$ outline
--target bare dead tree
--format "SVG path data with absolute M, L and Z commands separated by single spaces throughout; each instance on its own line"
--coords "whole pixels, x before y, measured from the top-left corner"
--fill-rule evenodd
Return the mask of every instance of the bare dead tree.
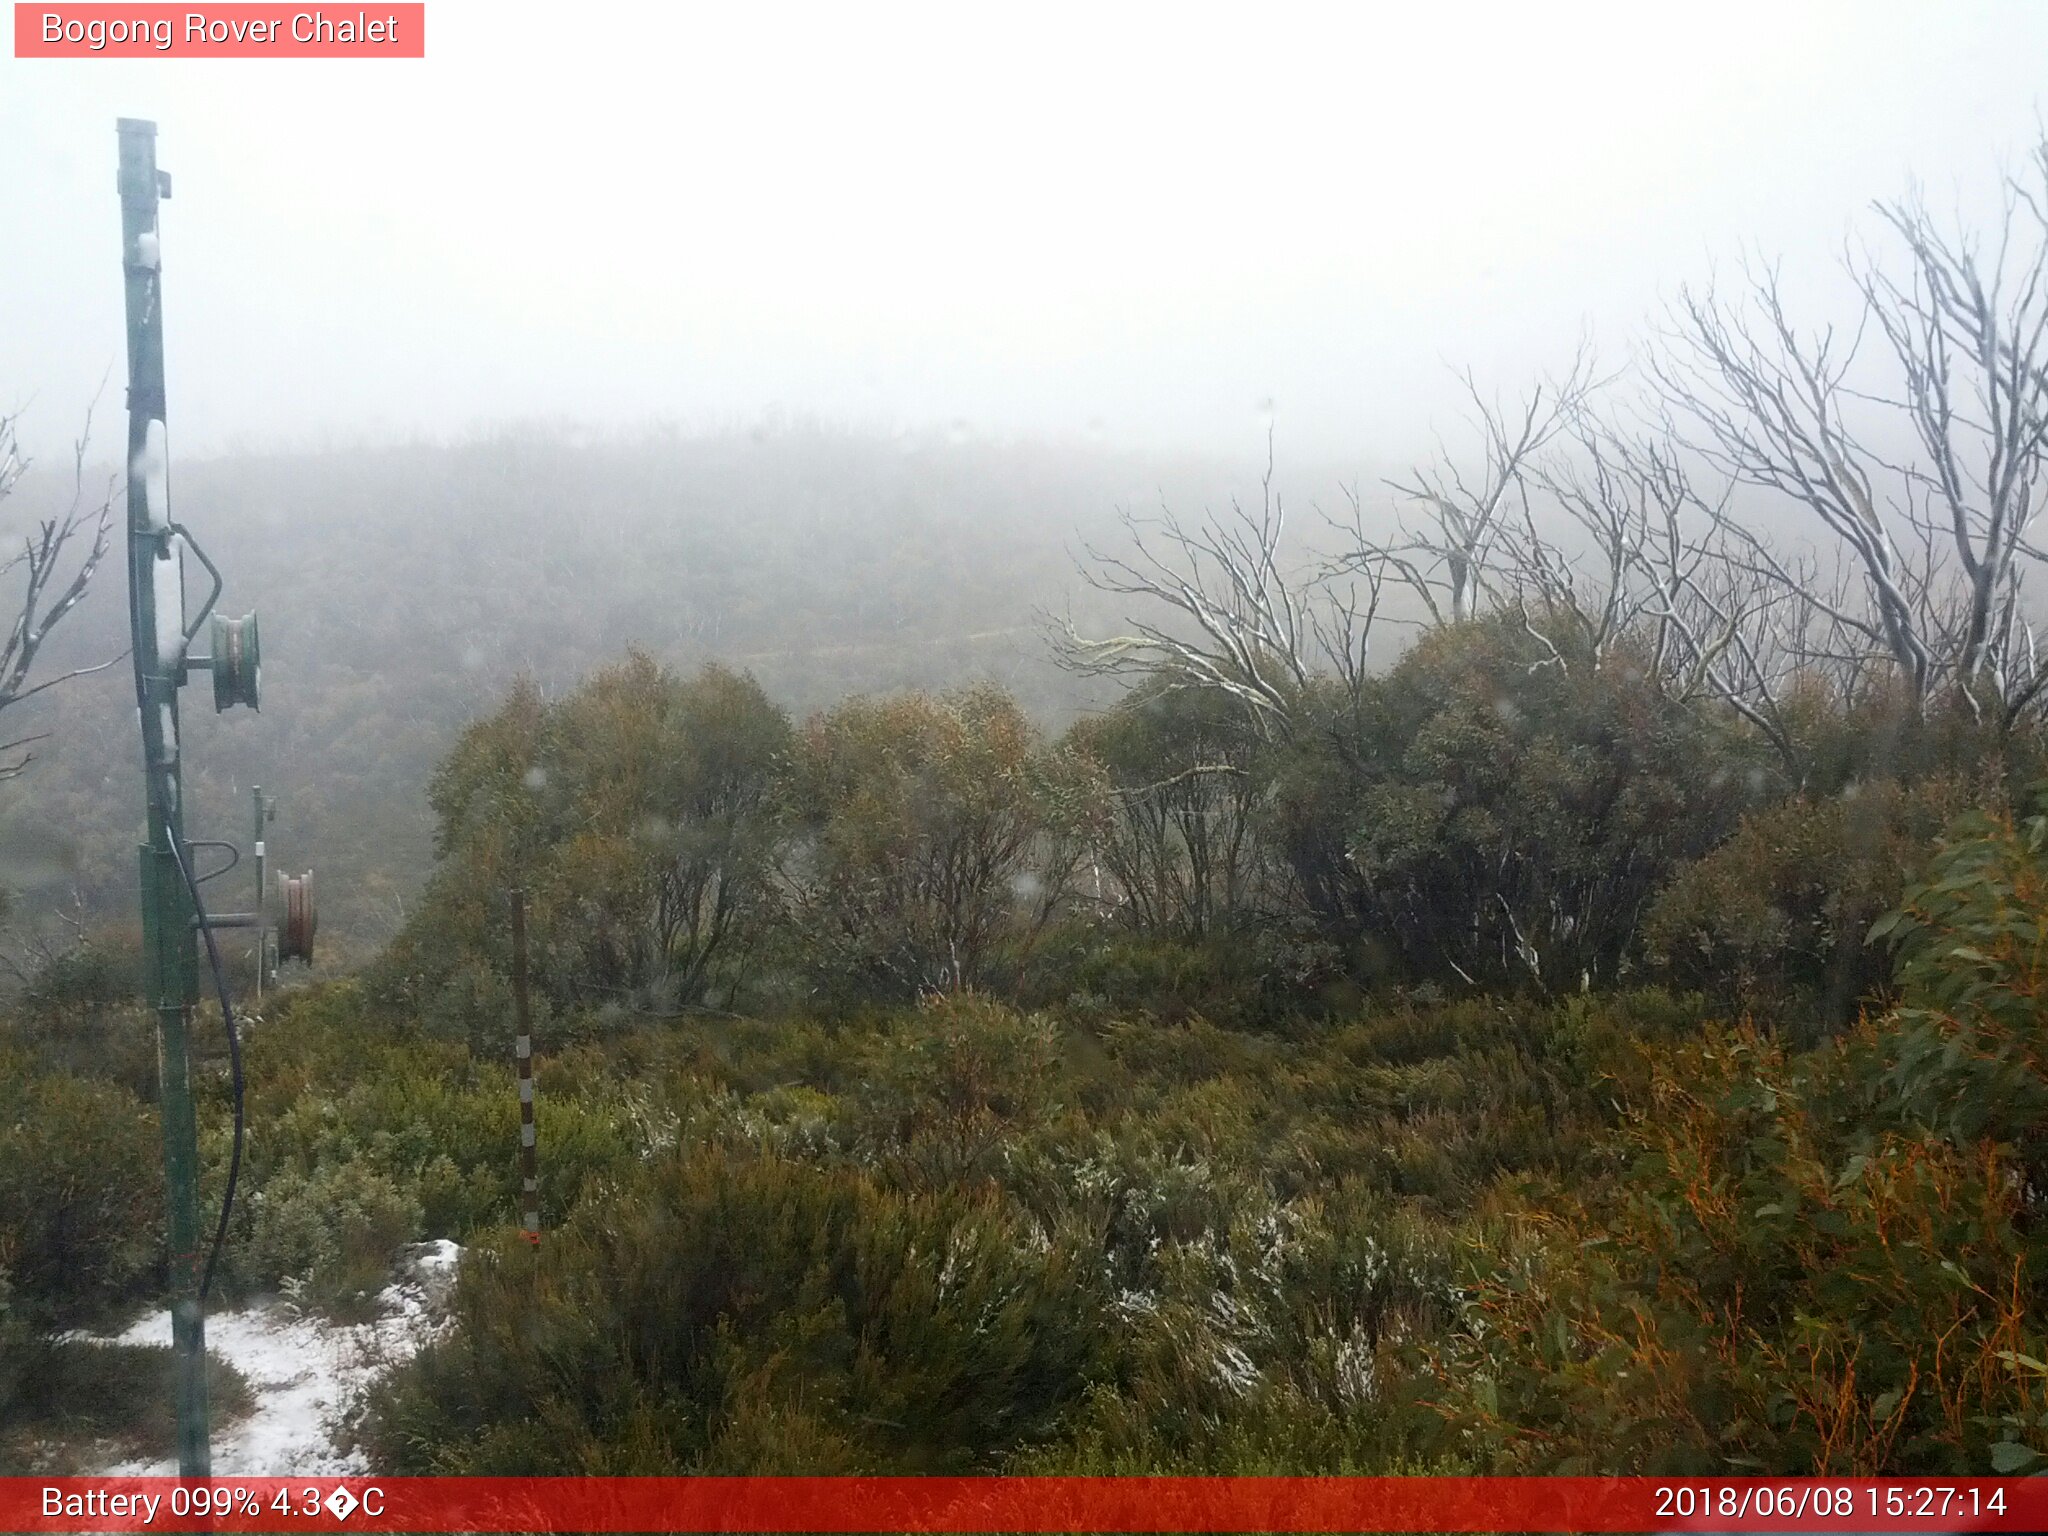
M 0 949 L 0 979 L 10 990 L 31 988 L 39 977 L 46 975 L 67 956 L 85 952 L 90 942 L 91 925 L 89 910 L 83 891 L 74 881 L 65 903 L 51 902 L 42 914 L 54 920 L 55 926 L 9 926 Z M 0 915 L 5 915 L 4 902 L 0 902 Z M 8 894 L 0 889 L 0 898 Z
M 1891 259 L 1852 252 L 1847 265 L 1862 302 L 1853 330 L 1801 327 L 1773 262 L 1745 260 L 1734 288 L 1682 287 L 1646 360 L 1650 399 L 1623 427 L 1594 409 L 1603 388 L 1583 343 L 1567 370 L 1508 405 L 1462 374 L 1478 444 L 1465 464 L 1449 453 L 1390 486 L 1410 503 L 1389 529 L 1372 527 L 1355 491 L 1331 560 L 1288 577 L 1277 559 L 1284 522 L 1269 489 L 1256 515 L 1238 507 L 1193 529 L 1172 517 L 1127 521 L 1134 552 L 1117 558 L 1090 549 L 1096 587 L 1161 603 L 1164 617 L 1111 640 L 1085 641 L 1067 628 L 1062 653 L 1076 668 L 1220 689 L 1241 701 L 1268 736 L 1292 734 L 1292 702 L 1332 672 L 1362 691 L 1364 637 L 1389 586 L 1412 592 L 1431 626 L 1502 613 L 1517 619 L 1544 651 L 1536 666 L 1602 666 L 1622 655 L 1680 703 L 1724 702 L 1755 727 L 1798 781 L 1804 773 L 1786 707 L 1803 684 L 1820 683 L 1845 700 L 1900 691 L 1917 711 L 1949 699 L 2007 730 L 2048 710 L 2048 663 L 2024 577 L 2048 552 L 2035 527 L 2048 486 L 2048 135 L 2005 181 L 2001 215 L 1986 238 L 1936 221 L 1917 194 L 1876 205 Z M 1773 498 L 1805 512 L 1795 527 L 1765 522 Z
M 1626 436 L 1582 403 L 1562 437 L 1570 451 L 1534 461 L 1526 474 L 1546 510 L 1557 513 L 1555 532 L 1538 524 L 1535 498 L 1523 496 L 1520 517 L 1503 530 L 1499 560 L 1507 604 L 1521 615 L 1525 629 L 1549 650 L 1552 665 L 1566 666 L 1566 648 L 1600 668 L 1618 645 L 1632 641 L 1645 651 L 1653 674 L 1664 679 L 1680 669 L 1686 602 L 1697 582 L 1706 555 L 1690 519 L 1706 507 L 1675 457 L 1661 443 Z M 1565 547 L 1565 535 L 1575 535 L 1580 548 Z
M 1665 696 L 1681 704 L 1725 703 L 1755 726 L 1797 777 L 1800 765 L 1783 709 L 1793 683 L 1824 665 L 1828 653 L 1861 654 L 1859 645 L 1843 645 L 1834 615 L 1848 606 L 1846 575 L 1839 567 L 1829 579 L 1813 557 L 1786 557 L 1730 516 L 1732 486 L 1700 487 L 1668 419 L 1653 414 L 1644 425 L 1624 428 L 1582 404 L 1562 439 L 1562 450 L 1534 463 L 1527 474 L 1555 531 L 1540 526 L 1532 499 L 1498 544 L 1494 578 L 1502 604 L 1547 651 L 1541 664 L 1567 668 L 1579 659 L 1596 670 L 1618 657 L 1643 671 Z
M 1787 311 L 1776 265 L 1747 261 L 1741 297 L 1682 289 L 1651 371 L 1694 451 L 1735 483 L 1778 493 L 1804 509 L 1822 551 L 1845 558 L 1856 580 L 1846 593 L 1804 589 L 1772 542 L 1744 528 L 1748 565 L 1769 580 L 1789 583 L 1831 634 L 1815 658 L 1869 674 L 1869 660 L 1882 657 L 1917 709 L 1948 697 L 2008 728 L 2041 702 L 2048 679 L 2023 585 L 2026 566 L 2048 557 L 2031 539 L 2048 469 L 2048 138 L 2029 157 L 2027 173 L 2006 178 L 2001 216 L 1987 239 L 1937 222 L 1916 193 L 1875 207 L 1904 256 L 1897 273 L 1868 251 L 1851 253 L 1847 266 L 1863 301 L 1857 332 L 1800 331 Z M 1906 423 L 1917 451 L 1895 462 L 1871 442 L 1872 423 L 1888 418 Z M 1866 384 L 1858 354 L 1873 333 L 1884 345 L 1889 383 Z
M 1905 513 L 1913 532 L 1929 544 L 1940 538 L 1954 562 L 1954 581 L 1921 596 L 1948 671 L 1974 711 L 1990 702 L 2008 725 L 2037 700 L 2048 682 L 2022 602 L 2021 559 L 2047 559 L 2028 542 L 2048 467 L 2048 136 L 2031 151 L 2027 174 L 2005 178 L 2000 221 L 1988 246 L 1967 232 L 1943 230 L 1916 191 L 1877 210 L 1909 255 L 1906 278 L 1899 282 L 1868 258 L 1852 265 L 1868 308 L 1879 323 L 1899 366 L 1902 391 L 1893 401 L 1913 424 L 1925 461 L 1906 467 Z
M 1272 486 L 1271 437 L 1258 510 L 1233 501 L 1228 512 L 1190 525 L 1167 508 L 1155 516 L 1119 515 L 1131 546 L 1125 555 L 1088 546 L 1077 566 L 1083 580 L 1098 591 L 1140 601 L 1156 616 L 1127 616 L 1125 633 L 1104 637 L 1085 637 L 1068 617 L 1054 621 L 1054 648 L 1059 663 L 1080 675 L 1162 682 L 1166 687 L 1214 689 L 1241 704 L 1259 737 L 1268 741 L 1296 737 L 1303 726 L 1301 703 L 1319 672 L 1334 672 L 1356 691 L 1362 684 L 1370 637 L 1384 582 L 1384 571 L 1348 565 L 1282 568 L 1286 513 Z
M 97 499 L 87 493 L 84 462 L 90 430 L 90 410 L 85 427 L 74 444 L 72 497 L 64 512 L 38 522 L 13 553 L 0 561 L 0 578 L 19 572 L 19 599 L 14 620 L 0 644 L 0 714 L 49 689 L 109 667 L 122 658 L 37 679 L 32 676 L 40 651 L 54 629 L 81 602 L 110 545 L 113 499 L 111 481 Z M 19 453 L 16 415 L 0 416 L 0 503 L 12 493 L 29 464 Z M 0 741 L 0 781 L 20 775 L 33 759 L 32 748 L 47 732 Z M 71 563 L 72 546 L 83 539 L 87 545 L 82 557 Z
M 1408 480 L 1384 482 L 1423 510 L 1415 527 L 1403 521 L 1391 541 L 1367 540 L 1361 527 L 1357 564 L 1395 573 L 1420 598 L 1436 624 L 1464 622 L 1485 604 L 1488 578 L 1495 568 L 1497 546 L 1513 517 L 1527 511 L 1527 473 L 1534 458 L 1567 426 L 1595 381 L 1591 346 L 1583 341 L 1564 375 L 1538 384 L 1514 408 L 1482 393 L 1469 369 L 1460 375 L 1482 445 L 1475 469 L 1470 474 L 1442 444 L 1436 463 L 1416 469 Z

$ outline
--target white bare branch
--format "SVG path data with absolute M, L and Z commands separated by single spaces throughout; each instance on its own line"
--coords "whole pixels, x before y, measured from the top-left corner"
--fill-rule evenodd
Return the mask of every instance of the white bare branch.
M 88 494 L 84 468 L 92 417 L 89 409 L 84 429 L 74 444 L 72 497 L 64 512 L 38 522 L 0 567 L 0 575 L 19 573 L 19 598 L 13 621 L 0 640 L 0 712 L 62 683 L 102 670 L 114 662 L 76 668 L 49 678 L 32 679 L 32 671 L 51 632 L 80 604 L 110 547 L 113 521 L 113 493 L 111 481 L 98 495 Z M 5 500 L 29 465 L 19 452 L 16 416 L 0 416 L 0 502 Z M 48 734 L 41 733 L 0 745 L 0 779 L 18 776 L 33 759 L 27 748 Z M 87 544 L 82 557 L 72 560 L 71 551 L 79 540 Z

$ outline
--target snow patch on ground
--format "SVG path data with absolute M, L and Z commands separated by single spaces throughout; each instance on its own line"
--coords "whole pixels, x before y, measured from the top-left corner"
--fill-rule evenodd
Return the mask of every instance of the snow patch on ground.
M 336 1430 L 378 1375 L 411 1356 L 441 1325 L 443 1303 L 460 1257 L 459 1245 L 440 1239 L 403 1250 L 397 1280 L 381 1294 L 382 1315 L 367 1324 L 337 1324 L 318 1317 L 297 1315 L 282 1301 L 207 1317 L 208 1352 L 234 1366 L 249 1381 L 255 1405 L 248 1417 L 214 1434 L 211 1465 L 215 1476 L 347 1476 L 372 1471 L 360 1453 L 336 1450 Z M 108 1342 L 168 1346 L 171 1340 L 169 1312 L 157 1312 Z M 129 1462 L 104 1468 L 105 1475 L 175 1475 L 176 1459 Z

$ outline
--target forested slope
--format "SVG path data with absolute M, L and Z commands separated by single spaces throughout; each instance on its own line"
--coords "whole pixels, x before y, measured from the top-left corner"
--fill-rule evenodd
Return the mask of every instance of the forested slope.
M 394 930 L 431 857 L 426 779 L 459 730 L 524 672 L 557 689 L 634 645 L 679 666 L 715 659 L 752 673 L 776 701 L 800 713 L 858 691 L 996 681 L 1055 724 L 1087 695 L 1052 664 L 1036 611 L 1080 600 L 1068 550 L 1106 527 L 1117 506 L 1220 501 L 1253 475 L 1198 461 L 1165 462 L 1080 448 L 995 445 L 947 435 L 900 439 L 782 425 L 699 437 L 663 431 L 597 437 L 563 428 L 507 429 L 460 443 L 229 456 L 174 465 L 175 507 L 228 575 L 223 612 L 260 611 L 265 664 L 263 712 L 215 717 L 203 676 L 184 698 L 191 833 L 246 840 L 252 782 L 281 796 L 270 848 L 287 865 L 319 870 L 327 941 L 366 954 Z M 128 913 L 140 800 L 129 676 L 124 663 L 21 708 L 49 736 L 28 774 L 0 788 L 0 871 L 44 910 L 82 898 L 91 915 Z M 110 561 L 86 604 L 50 646 L 50 670 L 103 659 L 125 646 L 124 571 Z M 21 493 L 64 491 L 62 472 L 38 469 Z

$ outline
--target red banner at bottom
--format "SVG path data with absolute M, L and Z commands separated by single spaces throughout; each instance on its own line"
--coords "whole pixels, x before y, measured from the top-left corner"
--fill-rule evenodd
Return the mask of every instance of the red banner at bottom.
M 434 1478 L 214 1478 L 0 1478 L 0 1530 L 15 1532 L 213 1531 L 228 1532 L 743 1532 L 750 1533 L 1243 1532 L 2048 1531 L 2048 1479 L 1507 1478 L 1022 1477 Z

